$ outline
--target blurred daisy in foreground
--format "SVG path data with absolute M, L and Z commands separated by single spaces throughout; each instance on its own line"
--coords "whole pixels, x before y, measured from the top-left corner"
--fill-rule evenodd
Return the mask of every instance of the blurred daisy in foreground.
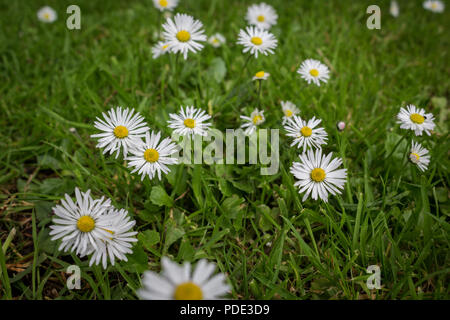
M 191 51 L 194 53 L 201 50 L 204 46 L 198 42 L 201 41 L 206 41 L 206 36 L 204 33 L 203 26 L 201 22 L 188 15 L 179 13 L 175 15 L 174 19 L 168 18 L 163 25 L 163 36 L 169 46 L 170 51 L 174 53 L 179 53 L 183 54 L 184 59 L 187 59 L 188 52 Z
M 257 58 L 259 53 L 266 55 L 274 53 L 273 49 L 277 48 L 277 40 L 274 35 L 267 31 L 254 27 L 246 27 L 246 30 L 241 29 L 239 33 L 237 44 L 240 44 L 244 46 L 243 53 L 249 52 Z
M 111 207 L 111 200 L 103 198 L 94 200 L 90 195 L 90 190 L 84 193 L 77 188 L 75 190 L 76 202 L 74 202 L 68 194 L 65 194 L 65 199 L 60 200 L 62 205 L 56 205 L 52 210 L 56 216 L 52 220 L 54 224 L 49 228 L 53 229 L 50 232 L 51 240 L 62 240 L 59 250 L 70 251 L 83 256 L 94 249 L 98 249 L 98 241 L 106 238 L 111 235 L 108 231 L 111 222 L 109 217 L 103 214 Z
M 415 107 L 414 105 L 409 105 L 405 108 L 401 108 L 399 113 L 397 115 L 397 123 L 401 124 L 399 128 L 405 129 L 409 129 L 414 131 L 416 136 L 421 136 L 424 130 L 427 135 L 431 135 L 430 131 L 434 129 L 435 125 L 433 121 L 434 119 L 433 114 L 429 113 L 426 114 L 424 109 Z
M 131 173 L 139 172 L 142 181 L 147 174 L 151 180 L 157 175 L 159 180 L 161 180 L 161 172 L 166 174 L 170 171 L 167 165 L 177 164 L 178 160 L 169 156 L 177 151 L 177 147 L 170 138 L 166 138 L 160 142 L 161 136 L 160 132 L 156 133 L 152 131 L 151 135 L 148 131 L 145 137 L 145 142 L 141 142 L 141 144 L 130 150 L 131 155 L 125 159 L 129 161 L 128 167 L 134 167 L 134 169 Z
M 262 71 L 260 71 L 256 73 L 252 79 L 253 81 L 258 80 L 267 80 L 267 79 L 270 75 L 269 73 Z
M 161 11 L 167 11 L 165 10 L 171 11 L 178 5 L 178 1 L 180 0 L 153 0 L 154 6 Z
M 399 15 L 399 6 L 397 2 L 398 1 L 392 0 L 390 4 L 390 13 L 393 17 L 397 18 Z
M 152 271 L 145 271 L 142 279 L 143 287 L 135 292 L 141 299 L 150 300 L 213 300 L 221 298 L 230 291 L 230 287 L 226 282 L 225 274 L 219 273 L 213 276 L 216 267 L 214 263 L 210 263 L 203 259 L 199 261 L 193 271 L 190 263 L 186 262 L 181 266 L 166 257 L 161 258 L 162 272 L 158 274 Z
M 312 59 L 307 59 L 302 63 L 300 67 L 297 71 L 301 76 L 305 80 L 310 84 L 312 82 L 318 86 L 320 86 L 320 81 L 327 83 L 329 76 L 329 70 L 327 66 L 323 64 L 319 61 Z
M 261 29 L 270 29 L 271 26 L 277 23 L 278 16 L 276 12 L 273 7 L 264 3 L 254 4 L 249 7 L 247 11 L 246 18 L 247 22 L 251 25 L 255 25 L 257 27 Z
M 192 106 L 190 107 L 182 108 L 178 114 L 169 114 L 171 120 L 168 121 L 169 125 L 168 127 L 174 129 L 174 133 L 179 134 L 184 136 L 189 135 L 196 135 L 206 136 L 208 131 L 211 123 L 204 123 L 212 117 L 205 112 L 205 111 L 201 109 L 197 109 Z
M 243 134 L 250 135 L 257 129 L 259 125 L 265 122 L 264 111 L 260 111 L 256 109 L 251 113 L 250 117 L 244 116 L 240 116 L 241 120 L 242 119 L 247 121 L 243 124 L 242 124 L 240 128 L 245 129 Z
M 160 41 L 152 47 L 153 60 L 154 59 L 155 59 L 162 55 L 167 53 L 168 51 L 169 53 L 169 46 L 167 42 L 165 41 Z
M 284 114 L 282 124 L 284 124 L 289 120 L 287 119 L 291 118 L 299 113 L 300 113 L 300 111 L 296 106 L 295 104 L 289 101 L 281 101 L 281 104 L 282 110 Z
M 445 4 L 441 1 L 433 0 L 428 0 L 423 3 L 423 7 L 427 10 L 437 13 L 441 13 L 443 12 L 445 8 Z
M 55 10 L 48 6 L 43 6 L 45 7 L 40 8 L 37 13 L 37 16 L 40 21 L 47 23 L 52 23 L 57 20 L 57 14 Z
M 138 233 L 132 229 L 136 222 L 130 219 L 126 210 L 122 209 L 111 208 L 105 215 L 107 222 L 105 226 L 105 229 L 109 234 L 106 239 L 97 241 L 97 250 L 92 250 L 92 254 L 89 265 L 90 266 L 94 264 L 98 265 L 101 261 L 104 269 L 107 267 L 108 256 L 110 261 L 111 265 L 115 265 L 115 259 L 127 261 L 126 254 L 130 254 L 134 251 L 130 250 L 133 242 L 137 242 L 135 235 Z
M 96 147 L 99 148 L 104 148 L 103 153 L 109 152 L 111 154 L 117 151 L 116 158 L 117 158 L 122 148 L 124 157 L 127 155 L 129 149 L 140 143 L 141 139 L 149 129 L 143 118 L 138 113 L 134 114 L 134 109 L 126 109 L 124 110 L 120 107 L 115 109 L 111 109 L 106 113 L 102 113 L 104 120 L 97 117 L 97 121 L 93 122 L 96 128 L 104 132 L 103 133 L 91 135 L 92 138 L 100 138 Z
M 226 40 L 224 36 L 219 33 L 216 33 L 208 38 L 208 43 L 209 43 L 214 47 L 216 48 L 221 46 L 221 45 L 226 43 Z
M 418 166 L 418 168 L 422 171 L 428 170 L 427 169 L 428 165 L 430 161 L 430 157 L 428 154 L 428 150 L 422 147 L 422 145 L 413 141 L 412 140 L 412 144 L 410 152 L 410 161 Z
M 312 199 L 316 200 L 319 198 L 328 203 L 328 195 L 330 194 L 334 195 L 341 194 L 343 187 L 345 183 L 347 175 L 346 169 L 336 169 L 342 164 L 342 160 L 338 158 L 331 160 L 332 153 L 323 156 L 321 148 L 314 151 L 310 150 L 300 156 L 300 162 L 294 162 L 292 168 L 291 166 L 290 171 L 298 181 L 293 185 L 300 188 L 299 193 L 305 193 L 302 201 L 304 201 L 311 195 Z
M 307 148 L 321 148 L 321 145 L 326 143 L 327 138 L 327 134 L 323 127 L 316 128 L 321 122 L 321 120 L 314 117 L 308 121 L 302 120 L 300 116 L 293 116 L 292 118 L 288 118 L 287 124 L 283 127 L 288 133 L 286 135 L 295 138 L 291 145 L 292 146 L 299 145 L 296 147 L 302 148 L 305 152 Z

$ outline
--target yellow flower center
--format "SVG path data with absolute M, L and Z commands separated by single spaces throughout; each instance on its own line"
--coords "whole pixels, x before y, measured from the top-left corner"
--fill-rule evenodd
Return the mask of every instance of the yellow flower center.
M 159 2 L 160 6 L 165 7 L 167 7 L 168 3 L 168 1 L 166 0 L 159 0 Z
M 414 163 L 419 163 L 420 159 L 420 157 L 417 153 L 413 153 L 413 151 L 410 155 L 410 160 Z
M 325 171 L 321 168 L 316 168 L 312 170 L 310 175 L 312 180 L 316 182 L 320 182 L 324 180 L 326 176 Z
M 260 78 L 264 77 L 265 73 L 264 71 L 260 71 L 256 73 L 255 76 L 255 77 Z
M 259 15 L 257 18 L 258 21 L 260 22 L 264 22 L 265 21 L 265 17 L 263 15 Z
M 120 139 L 122 139 L 128 136 L 128 129 L 124 126 L 119 125 L 119 126 L 116 127 L 113 132 L 116 137 Z
M 423 123 L 425 119 L 422 115 L 415 113 L 411 114 L 410 117 L 411 121 L 417 124 L 421 124 Z
M 263 41 L 262 40 L 260 37 L 253 37 L 252 36 L 251 41 L 254 45 L 258 45 L 258 46 L 262 44 Z
M 44 13 L 44 18 L 45 20 L 49 20 L 50 18 L 50 17 L 49 13 Z
M 287 109 L 284 111 L 284 112 L 287 118 L 288 117 L 292 117 L 293 113 L 291 110 Z
M 165 45 L 163 45 L 162 48 L 163 50 L 167 49 L 169 45 L 167 44 Z
M 432 2 L 431 7 L 433 9 L 437 9 L 437 3 L 436 2 Z
M 186 42 L 190 40 L 190 34 L 189 32 L 185 30 L 182 30 L 178 32 L 176 36 L 179 41 L 182 42 Z
M 177 286 L 174 295 L 174 299 L 177 300 L 202 300 L 203 298 L 203 294 L 201 288 L 197 285 L 191 282 L 187 282 L 181 284 Z
M 255 125 L 259 122 L 263 120 L 262 116 L 260 115 L 256 115 L 252 118 L 254 119 L 252 120 Z
M 83 232 L 89 232 L 93 230 L 95 226 L 95 221 L 89 216 L 85 216 L 87 215 L 80 217 L 77 222 L 77 226 L 80 231 Z
M 312 132 L 312 129 L 306 126 L 302 128 L 301 127 L 300 133 L 301 131 L 302 136 L 307 137 L 311 136 Z
M 215 37 L 212 41 L 214 42 L 212 43 L 219 43 L 219 40 L 216 38 Z
M 317 77 L 319 75 L 319 71 L 316 69 L 311 69 L 310 71 L 310 75 L 314 77 Z
M 144 153 L 144 159 L 148 162 L 152 163 L 156 162 L 159 158 L 159 154 L 157 150 L 150 148 L 151 149 L 147 149 Z
M 184 120 L 184 125 L 187 127 L 192 129 L 195 128 L 195 120 L 190 118 L 188 118 Z

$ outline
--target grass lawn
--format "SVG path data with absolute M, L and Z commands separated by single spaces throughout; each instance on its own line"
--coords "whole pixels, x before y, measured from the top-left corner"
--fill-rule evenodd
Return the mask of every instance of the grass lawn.
M 247 25 L 245 14 L 248 6 L 259 1 L 182 0 L 174 12 L 187 13 L 203 23 L 207 36 L 220 31 L 228 42 L 217 49 L 206 43 L 203 51 L 178 60 L 170 53 L 153 60 L 151 48 L 157 41 L 163 17 L 150 0 L 106 1 L 76 1 L 81 9 L 81 30 L 68 30 L 66 26 L 68 0 L 28 1 L 0 1 L 0 178 L 0 265 L 0 298 L 7 299 L 135 299 L 144 270 L 160 271 L 160 260 L 164 255 L 179 263 L 205 258 L 217 264 L 217 269 L 226 275 L 232 290 L 228 297 L 234 299 L 449 299 L 449 140 L 448 129 L 449 65 L 449 9 L 440 14 L 424 10 L 421 1 L 398 0 L 401 12 L 397 19 L 389 15 L 389 1 L 311 0 L 282 1 L 264 0 L 278 11 L 278 23 L 269 30 L 279 39 L 275 54 L 251 59 L 245 67 L 247 56 L 236 43 L 239 30 Z M 265 111 L 266 120 L 260 127 L 280 129 L 280 167 L 276 175 L 260 175 L 261 165 L 185 164 L 171 167 L 171 172 L 158 181 L 132 174 L 121 154 L 117 159 L 96 148 L 94 120 L 116 105 L 135 108 L 151 127 L 170 137 L 167 119 L 183 105 L 205 109 L 212 117 L 213 127 L 223 131 L 241 126 L 240 115 L 248 115 L 257 107 Z M 125 208 L 136 222 L 137 241 L 129 258 L 103 270 L 101 266 L 89 266 L 89 259 L 58 251 L 59 242 L 49 239 L 54 207 L 66 193 L 73 197 L 75 187 L 108 197 L 117 208 Z M 341 158 L 348 175 L 342 195 L 331 196 L 328 203 L 310 199 L 303 202 L 289 169 L 300 153 L 283 129 L 280 101 L 294 101 L 304 118 L 320 118 L 329 138 L 322 151 Z M 401 129 L 395 118 L 398 111 L 411 103 L 433 114 L 436 126 L 431 135 L 415 136 L 413 131 Z M 306 58 L 318 59 L 330 68 L 330 80 L 319 87 L 304 81 L 296 71 Z M 425 173 L 407 159 L 412 138 L 430 151 L 431 161 Z M 68 290 L 66 268 L 74 264 L 81 267 L 81 290 Z M 381 30 L 368 30 L 366 8 L 377 3 L 381 11 Z M 40 23 L 35 14 L 44 4 L 55 8 L 59 17 L 53 24 Z M 381 272 L 381 290 L 367 288 L 368 266 L 379 265 Z M 261 97 L 252 76 L 261 69 L 271 74 L 262 84 Z M 336 129 L 336 122 L 345 120 L 346 128 L 341 132 Z

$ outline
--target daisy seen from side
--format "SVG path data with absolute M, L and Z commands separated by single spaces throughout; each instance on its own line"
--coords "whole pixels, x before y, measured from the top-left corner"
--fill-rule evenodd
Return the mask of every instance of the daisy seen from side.
M 422 172 L 426 170 L 427 170 L 429 162 L 430 162 L 430 158 L 428 150 L 425 148 L 419 143 L 412 141 L 409 158 L 411 162 L 415 164 Z
M 242 124 L 240 128 L 244 130 L 244 134 L 249 135 L 256 131 L 260 124 L 264 123 L 265 121 L 264 110 L 260 111 L 256 109 L 251 113 L 250 117 L 240 115 L 242 116 L 239 117 L 243 120 L 245 120 L 243 124 Z

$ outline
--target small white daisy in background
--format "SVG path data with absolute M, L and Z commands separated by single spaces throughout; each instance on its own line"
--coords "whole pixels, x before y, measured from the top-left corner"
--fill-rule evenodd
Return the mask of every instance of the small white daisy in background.
M 328 203 L 328 195 L 330 194 L 334 195 L 341 194 L 343 187 L 346 181 L 347 174 L 346 169 L 336 169 L 343 163 L 339 157 L 332 160 L 332 153 L 323 156 L 321 148 L 314 151 L 310 150 L 300 156 L 300 162 L 294 162 L 292 168 L 291 166 L 290 171 L 298 181 L 293 185 L 300 188 L 299 193 L 305 193 L 302 201 L 304 201 L 311 195 L 312 199 L 316 200 L 319 198 Z
M 174 133 L 179 134 L 184 136 L 189 135 L 196 135 L 206 136 L 210 126 L 211 126 L 211 123 L 204 123 L 212 117 L 203 110 L 201 109 L 197 109 L 193 106 L 185 108 L 184 110 L 183 106 L 178 114 L 169 114 L 171 120 L 168 121 L 169 125 L 168 127 L 174 129 Z
M 273 7 L 264 3 L 254 4 L 249 7 L 247 11 L 246 18 L 247 22 L 251 25 L 254 25 L 259 28 L 267 30 L 277 23 L 278 16 L 276 12 Z
M 259 53 L 266 55 L 273 54 L 278 42 L 274 35 L 267 31 L 254 27 L 246 27 L 246 30 L 241 29 L 239 33 L 237 44 L 240 44 L 244 46 L 243 53 L 249 52 L 257 58 Z
M 282 110 L 284 114 L 282 122 L 283 126 L 288 120 L 288 119 L 300 113 L 300 111 L 296 106 L 295 104 L 289 101 L 281 101 L 281 104 Z
M 345 129 L 346 125 L 346 123 L 342 121 L 341 121 L 337 123 L 336 126 L 338 130 L 339 131 L 343 131 Z
M 142 181 L 147 174 L 151 180 L 157 175 L 159 180 L 161 180 L 161 172 L 166 174 L 170 171 L 167 165 L 177 164 L 178 160 L 170 156 L 177 151 L 177 147 L 170 138 L 166 138 L 160 142 L 161 136 L 160 132 L 156 133 L 152 131 L 151 135 L 148 131 L 145 137 L 145 142 L 142 142 L 134 148 L 130 149 L 131 156 L 130 156 L 125 159 L 129 161 L 128 167 L 134 167 L 134 169 L 131 173 L 139 172 Z
M 258 80 L 267 80 L 267 79 L 270 75 L 269 73 L 262 71 L 260 71 L 256 73 L 252 79 L 253 81 Z
M 230 291 L 230 287 L 226 282 L 225 274 L 219 273 L 213 276 L 216 267 L 214 263 L 210 263 L 203 259 L 199 261 L 193 270 L 190 263 L 186 262 L 182 265 L 177 264 L 166 257 L 162 257 L 161 261 L 162 267 L 162 272 L 158 274 L 152 271 L 146 271 L 143 275 L 142 282 L 144 286 L 135 293 L 142 299 L 147 300 L 211 300 L 220 299 Z
M 169 45 L 170 52 L 183 54 L 184 59 L 187 59 L 188 52 L 191 51 L 194 53 L 202 49 L 203 45 L 198 42 L 202 41 L 206 41 L 206 35 L 204 34 L 203 25 L 200 21 L 196 20 L 191 16 L 184 14 L 177 13 L 172 21 L 169 17 L 163 25 L 163 35 L 165 40 Z
M 250 117 L 244 116 L 240 116 L 241 120 L 242 119 L 247 121 L 243 124 L 242 124 L 240 128 L 244 129 L 244 133 L 247 135 L 251 135 L 258 127 L 261 124 L 265 122 L 265 120 L 264 111 L 260 111 L 256 109 L 251 113 Z
M 327 83 L 329 76 L 329 70 L 327 66 L 323 64 L 319 61 L 312 59 L 307 59 L 302 63 L 300 67 L 297 71 L 301 76 L 305 80 L 310 84 L 312 82 L 318 86 L 321 86 L 320 81 Z
M 54 214 L 57 216 L 53 218 L 53 225 L 49 226 L 52 230 L 50 232 L 51 240 L 62 240 L 59 250 L 70 251 L 82 256 L 93 250 L 98 248 L 97 241 L 107 238 L 111 234 L 107 231 L 110 224 L 110 218 L 104 214 L 107 210 L 111 208 L 111 200 L 103 198 L 94 200 L 90 195 L 90 190 L 84 193 L 77 188 L 75 190 L 76 202 L 73 201 L 68 194 L 65 194 L 65 199 L 60 200 L 62 205 L 56 205 L 53 209 Z
M 37 16 L 40 21 L 47 23 L 52 23 L 57 20 L 57 14 L 55 10 L 48 6 L 43 6 L 45 7 L 40 8 L 37 13 Z
M 178 1 L 180 0 L 153 0 L 154 6 L 162 12 L 165 11 L 171 11 L 178 5 Z
M 126 210 L 122 209 L 111 208 L 105 215 L 105 217 L 108 221 L 105 226 L 105 230 L 110 234 L 107 239 L 97 240 L 97 250 L 92 250 L 92 254 L 89 265 L 90 267 L 95 263 L 97 266 L 101 261 L 104 269 L 107 267 L 108 256 L 112 266 L 115 264 L 115 259 L 127 261 L 126 254 L 130 254 L 134 251 L 131 250 L 133 242 L 137 242 L 137 238 L 134 236 L 138 233 L 132 230 L 133 226 L 135 225 L 136 221 L 130 219 Z
M 169 47 L 168 43 L 165 42 L 167 41 L 160 41 L 152 47 L 153 60 L 164 54 L 168 53 L 169 51 Z
M 218 33 L 216 33 L 208 38 L 208 43 L 212 45 L 213 47 L 217 48 L 221 46 L 221 45 L 226 43 L 226 39 L 225 38 L 222 34 Z
M 397 123 L 401 124 L 399 128 L 405 129 L 409 129 L 414 131 L 416 136 L 421 136 L 423 131 L 428 135 L 431 135 L 430 131 L 434 129 L 435 125 L 433 121 L 434 119 L 433 114 L 429 113 L 426 114 L 424 109 L 415 107 L 414 105 L 409 105 L 405 108 L 401 108 L 399 113 L 397 115 Z
M 437 13 L 441 13 L 443 12 L 445 8 L 445 4 L 441 1 L 433 0 L 428 0 L 423 3 L 423 7 L 427 10 Z
M 392 16 L 396 18 L 399 16 L 399 6 L 396 0 L 391 0 L 390 7 L 390 11 L 389 11 Z
M 120 107 L 114 109 L 110 109 L 107 113 L 102 113 L 104 120 L 97 117 L 97 121 L 94 122 L 95 127 L 103 132 L 103 133 L 91 135 L 92 138 L 100 138 L 96 147 L 99 148 L 104 148 L 103 153 L 108 153 L 113 154 L 117 150 L 116 157 L 117 158 L 122 148 L 124 157 L 127 155 L 129 149 L 140 143 L 141 139 L 149 129 L 143 118 L 138 113 L 134 114 L 134 109 L 126 109 L 124 110 Z
M 430 157 L 428 154 L 428 150 L 422 147 L 422 145 L 413 141 L 412 140 L 412 144 L 410 152 L 410 161 L 418 166 L 418 168 L 422 171 L 428 170 L 427 169 L 428 165 L 430 161 Z
M 327 139 L 327 134 L 323 127 L 316 128 L 321 122 L 321 120 L 314 117 L 308 121 L 302 120 L 300 116 L 294 116 L 289 118 L 284 128 L 287 132 L 287 136 L 295 138 L 291 145 L 292 146 L 299 145 L 296 147 L 302 148 L 305 152 L 307 148 L 321 148 L 321 145 L 326 143 Z

